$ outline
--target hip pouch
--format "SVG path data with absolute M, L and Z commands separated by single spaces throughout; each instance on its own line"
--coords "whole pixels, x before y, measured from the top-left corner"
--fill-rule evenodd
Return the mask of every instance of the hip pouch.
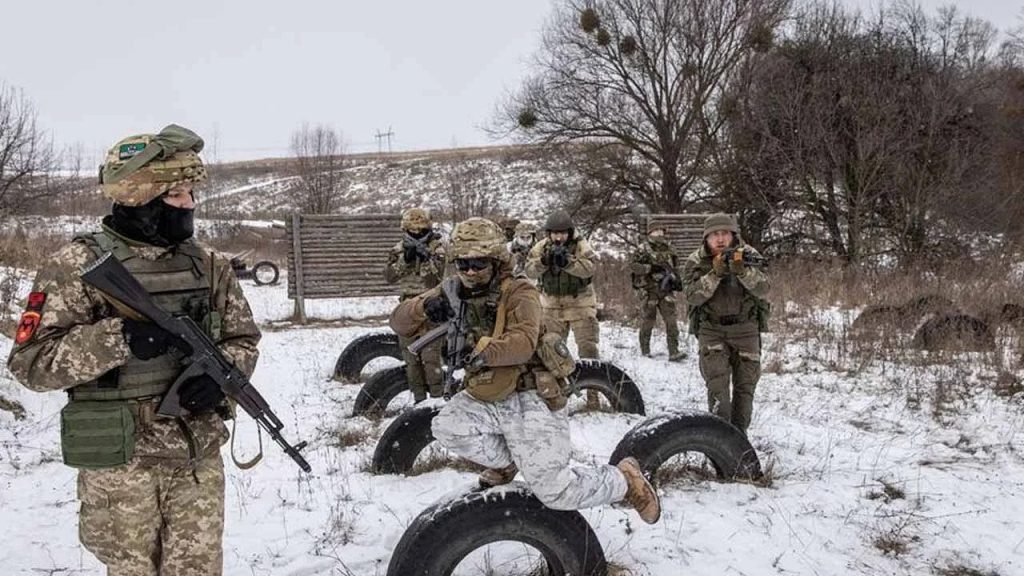
M 64 464 L 72 467 L 92 469 L 112 467 L 128 463 L 134 455 L 135 441 L 135 419 L 126 401 L 74 401 L 66 405 L 61 412 L 61 445 Z
M 558 333 L 548 332 L 541 337 L 537 352 L 544 366 L 544 370 L 533 370 L 538 394 L 553 412 L 565 407 L 570 390 L 568 378 L 575 372 L 576 364 L 563 339 Z
M 564 379 L 555 378 L 551 372 L 543 369 L 534 369 L 532 372 L 538 396 L 542 399 L 551 411 L 557 411 L 565 407 L 567 403 L 567 386 L 563 386 Z

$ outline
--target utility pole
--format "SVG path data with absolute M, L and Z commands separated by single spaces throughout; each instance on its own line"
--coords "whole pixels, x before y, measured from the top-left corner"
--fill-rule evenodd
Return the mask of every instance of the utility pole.
M 383 141 L 386 137 L 387 143 L 387 149 L 388 153 L 392 153 L 392 146 L 391 141 L 394 134 L 390 126 L 389 125 L 387 132 L 381 132 L 379 129 L 374 137 L 377 139 L 378 145 L 378 153 L 383 152 L 382 147 Z

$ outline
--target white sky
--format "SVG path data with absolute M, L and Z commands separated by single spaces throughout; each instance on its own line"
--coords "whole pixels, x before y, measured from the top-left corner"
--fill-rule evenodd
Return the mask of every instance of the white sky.
M 502 92 L 516 87 L 524 75 L 553 0 L 522 0 L 498 3 L 491 0 L 178 0 L 172 3 L 100 0 L 0 0 L 0 80 L 22 89 L 36 107 L 42 123 L 60 145 L 81 145 L 88 163 L 94 163 L 113 142 L 131 133 L 154 132 L 171 121 L 194 129 L 207 139 L 207 160 L 229 160 L 286 155 L 290 134 L 304 122 L 328 124 L 342 130 L 350 152 L 377 150 L 376 132 L 394 129 L 393 149 L 404 150 L 487 144 L 489 140 L 479 127 L 488 121 Z M 961 10 L 988 19 L 1004 30 L 1020 23 L 1021 1 L 975 0 L 954 2 Z M 876 0 L 844 0 L 870 9 Z M 923 0 L 928 8 L 949 2 Z

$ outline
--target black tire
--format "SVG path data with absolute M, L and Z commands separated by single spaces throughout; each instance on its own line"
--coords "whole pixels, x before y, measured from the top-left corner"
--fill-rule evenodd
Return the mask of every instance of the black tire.
M 522 485 L 515 484 L 484 491 L 474 491 L 435 504 L 427 508 L 410 524 L 394 550 L 387 571 L 387 576 L 447 576 L 473 551 L 490 543 L 502 541 L 522 542 L 538 550 L 547 562 L 550 575 L 605 575 L 607 568 L 602 546 L 586 520 L 576 511 L 558 511 L 546 507 Z
M 691 413 L 673 413 L 657 416 L 640 423 L 624 436 L 610 457 L 609 463 L 614 465 L 629 455 L 636 458 L 648 479 L 654 481 L 659 467 L 673 456 L 686 452 L 697 452 L 706 456 L 712 463 L 720 480 L 759 480 L 763 476 L 760 463 L 756 452 L 742 432 L 730 423 L 712 414 L 695 412 Z
M 643 398 L 635 382 L 622 370 L 613 363 L 590 359 L 582 359 L 577 361 L 577 367 L 570 379 L 574 381 L 576 387 L 582 390 L 593 389 L 599 391 L 608 401 L 614 411 L 644 415 L 645 409 Z
M 407 377 L 405 371 L 405 363 L 398 366 L 387 368 L 371 375 L 360 389 L 353 406 L 353 416 L 360 416 L 375 417 L 383 414 L 390 402 L 402 392 L 409 389 Z
M 268 261 L 259 261 L 252 268 L 250 275 L 256 285 L 272 285 L 277 283 L 279 278 L 279 269 L 275 263 Z
M 362 370 L 372 360 L 382 357 L 390 357 L 402 361 L 402 356 L 397 335 L 390 332 L 365 334 L 350 342 L 339 355 L 334 370 L 333 378 L 338 381 L 353 383 L 360 381 Z
M 402 413 L 386 428 L 377 443 L 371 464 L 371 472 L 375 474 L 406 474 L 411 470 L 419 454 L 435 439 L 432 433 L 431 425 L 433 420 L 441 410 L 441 406 L 418 406 Z

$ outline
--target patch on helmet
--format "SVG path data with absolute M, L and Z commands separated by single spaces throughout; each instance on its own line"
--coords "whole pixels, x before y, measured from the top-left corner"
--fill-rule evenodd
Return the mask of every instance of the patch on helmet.
M 146 142 L 135 142 L 131 143 L 126 143 L 119 146 L 118 153 L 119 160 L 124 160 L 132 157 L 143 151 L 146 146 Z
M 25 312 L 22 315 L 17 328 L 15 339 L 15 344 L 22 344 L 30 340 L 34 335 L 40 324 L 41 318 L 41 313 L 46 300 L 46 294 L 42 292 L 30 292 Z

